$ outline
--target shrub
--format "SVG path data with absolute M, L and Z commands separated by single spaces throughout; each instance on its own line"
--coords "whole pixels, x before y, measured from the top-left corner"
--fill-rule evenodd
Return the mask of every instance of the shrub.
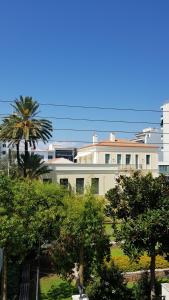
M 132 291 L 128 288 L 124 282 L 124 279 L 122 274 L 118 269 L 118 268 L 113 265 L 111 267 L 107 266 L 103 266 L 101 269 L 99 274 L 93 278 L 93 280 L 89 285 L 86 290 L 86 292 L 88 295 L 90 300 L 98 300 L 96 299 L 103 300 L 112 300 L 110 299 L 117 300 L 132 300 Z
M 121 256 L 113 257 L 110 263 L 110 265 L 112 264 L 118 267 L 121 271 L 126 272 L 132 272 L 142 270 L 148 270 L 150 265 L 150 257 L 146 255 L 140 257 L 140 258 L 137 262 L 135 261 L 131 261 L 128 256 L 122 255 L 124 256 Z M 157 255 L 156 258 L 156 269 L 169 268 L 169 263 L 164 257 Z
M 144 273 L 137 283 L 134 284 L 132 289 L 133 295 L 135 300 L 149 300 L 151 299 L 150 294 L 151 289 L 150 288 L 150 279 L 148 275 L 148 273 Z M 156 296 L 160 296 L 161 290 L 161 286 L 160 281 L 156 280 L 155 285 Z

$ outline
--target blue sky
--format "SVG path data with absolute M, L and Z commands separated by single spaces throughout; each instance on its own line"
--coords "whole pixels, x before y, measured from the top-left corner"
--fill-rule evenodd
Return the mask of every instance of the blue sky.
M 21 95 L 29 95 L 43 103 L 104 106 L 145 108 L 150 109 L 158 109 L 169 96 L 169 4 L 168 0 L 159 1 L 155 0 L 82 0 L 28 0 L 2 0 L 0 4 L 0 100 L 12 100 Z M 160 117 L 159 113 L 105 111 L 63 108 L 42 106 L 40 114 L 45 117 L 66 117 L 100 119 L 159 122 Z M 65 120 L 54 120 L 53 124 L 55 128 L 97 129 L 110 131 L 123 130 L 135 131 L 148 126 L 139 124 L 118 124 L 81 122 Z M 57 140 L 81 140 L 90 141 L 92 133 L 65 132 L 55 131 L 53 138 Z M 0 103 L 0 113 L 7 113 L 11 111 L 8 104 Z M 130 137 L 131 135 L 119 134 L 120 137 Z M 99 134 L 100 138 L 105 138 L 107 134 Z

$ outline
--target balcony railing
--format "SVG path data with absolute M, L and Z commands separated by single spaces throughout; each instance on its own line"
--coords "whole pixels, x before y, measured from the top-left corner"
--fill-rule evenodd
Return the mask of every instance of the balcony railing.
M 126 164 L 128 165 L 124 164 L 119 164 L 115 166 L 119 167 L 118 168 L 118 170 L 127 171 L 138 170 L 142 170 L 142 164 Z

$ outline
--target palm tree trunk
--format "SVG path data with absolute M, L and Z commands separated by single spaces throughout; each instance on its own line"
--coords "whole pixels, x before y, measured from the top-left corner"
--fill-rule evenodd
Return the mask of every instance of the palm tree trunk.
M 19 142 L 17 142 L 16 147 L 17 155 L 17 159 L 18 167 L 20 167 L 20 159 L 19 146 Z
M 2 278 L 2 300 L 7 300 L 7 252 L 5 248 L 4 247 L 3 254 L 3 263 Z
M 26 173 L 27 167 L 27 163 L 29 155 L 28 148 L 28 143 L 25 139 L 25 159 L 24 163 L 25 161 L 24 166 L 24 177 L 28 176 L 27 175 L 27 171 Z
M 154 251 L 152 253 L 150 257 L 151 257 L 150 266 L 150 287 L 151 295 L 151 299 L 153 299 L 155 295 L 155 261 L 156 259 L 155 248 L 154 246 Z

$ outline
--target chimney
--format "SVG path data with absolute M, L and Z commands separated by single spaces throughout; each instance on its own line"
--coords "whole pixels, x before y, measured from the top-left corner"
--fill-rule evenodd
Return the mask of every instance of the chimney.
M 49 151 L 53 150 L 53 144 L 49 144 L 48 149 Z
M 112 132 L 110 134 L 110 141 L 115 142 L 115 134 L 116 133 Z
M 94 133 L 93 136 L 93 144 L 96 144 L 98 142 L 98 138 L 97 134 Z

